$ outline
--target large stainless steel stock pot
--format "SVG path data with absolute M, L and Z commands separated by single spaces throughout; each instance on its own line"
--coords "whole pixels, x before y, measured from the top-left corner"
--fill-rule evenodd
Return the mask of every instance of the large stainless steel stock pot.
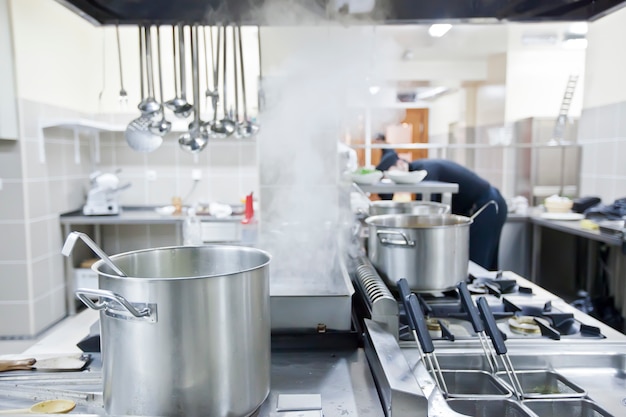
M 91 268 L 99 274 L 99 290 L 78 289 L 75 294 L 89 307 L 100 311 L 104 406 L 106 413 L 111 415 L 232 417 L 250 415 L 263 403 L 270 390 L 270 362 L 269 255 L 258 249 L 235 246 L 189 246 L 157 248 L 114 255 L 110 258 L 127 276 L 119 276 L 102 259 Z

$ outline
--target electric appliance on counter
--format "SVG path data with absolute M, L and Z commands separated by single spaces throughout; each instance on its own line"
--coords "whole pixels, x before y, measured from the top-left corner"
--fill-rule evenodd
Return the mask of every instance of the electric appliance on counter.
M 87 195 L 87 200 L 82 210 L 84 215 L 117 215 L 120 211 L 120 207 L 118 199 L 119 192 L 130 187 L 131 183 L 127 183 L 120 186 L 120 182 L 118 176 L 112 173 L 104 173 L 97 171 L 90 175 L 91 187 Z

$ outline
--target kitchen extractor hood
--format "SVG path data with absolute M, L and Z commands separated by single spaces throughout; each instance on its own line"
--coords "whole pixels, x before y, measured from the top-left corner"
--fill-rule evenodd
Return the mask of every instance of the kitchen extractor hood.
M 294 13 L 290 13 L 291 8 L 296 8 L 297 14 L 304 12 L 311 16 L 334 19 L 349 17 L 352 23 L 362 22 L 388 24 L 426 23 L 437 21 L 478 22 L 482 23 L 504 21 L 528 22 L 549 21 L 593 21 L 626 5 L 626 0 L 453 0 L 431 1 L 403 0 L 176 0 L 56 0 L 97 25 L 151 23 L 156 24 L 191 23 L 208 24 L 237 22 L 244 24 L 267 25 L 293 24 Z

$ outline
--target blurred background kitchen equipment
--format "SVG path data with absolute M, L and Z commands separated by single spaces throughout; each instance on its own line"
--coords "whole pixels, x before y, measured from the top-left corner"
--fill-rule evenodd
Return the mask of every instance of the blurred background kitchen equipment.
M 87 199 L 82 211 L 84 215 L 115 215 L 120 213 L 120 207 L 118 197 L 119 192 L 130 187 L 130 183 L 120 185 L 120 181 L 116 174 L 112 173 L 104 173 L 97 171 L 90 175 L 91 187 L 87 195 Z

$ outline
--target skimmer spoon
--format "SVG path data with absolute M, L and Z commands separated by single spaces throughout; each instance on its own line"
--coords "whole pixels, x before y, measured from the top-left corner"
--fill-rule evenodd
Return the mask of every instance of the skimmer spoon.
M 128 144 L 133 150 L 141 152 L 151 152 L 158 148 L 162 143 L 162 137 L 151 132 L 150 127 L 154 122 L 156 117 L 160 117 L 160 112 L 161 106 L 155 99 L 154 102 L 157 106 L 157 110 L 150 112 L 142 112 L 141 116 L 130 122 L 125 131 L 125 138 Z M 139 33 L 140 37 L 140 76 L 141 96 L 144 97 L 143 70 L 144 51 L 145 52 L 144 44 L 145 28 L 140 27 Z M 145 98 L 139 106 L 141 111 L 141 104 L 150 103 Z

